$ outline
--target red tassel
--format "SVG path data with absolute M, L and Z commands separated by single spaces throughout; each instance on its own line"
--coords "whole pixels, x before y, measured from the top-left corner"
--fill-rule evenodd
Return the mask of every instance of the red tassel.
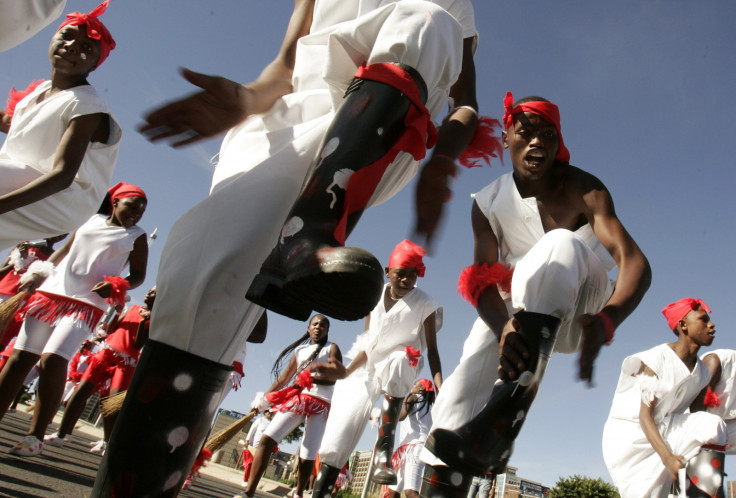
M 303 389 L 310 390 L 313 386 L 313 381 L 312 377 L 311 372 L 307 370 L 303 370 L 297 377 L 296 382 L 295 380 L 296 385 Z
M 476 306 L 480 295 L 488 286 L 498 284 L 501 289 L 505 292 L 510 292 L 510 288 L 513 271 L 507 268 L 500 263 L 496 262 L 491 265 L 485 264 L 476 264 L 466 267 L 461 273 L 458 283 L 458 291 L 465 300 Z
M 274 391 L 266 394 L 265 398 L 274 405 L 279 405 L 284 403 L 300 393 L 302 390 L 302 388 L 293 385 L 283 389 L 279 391 Z
M 5 113 L 9 116 L 13 116 L 15 108 L 18 102 L 28 95 L 33 92 L 37 86 L 43 82 L 43 80 L 37 80 L 30 83 L 26 89 L 21 91 L 16 90 L 15 87 L 11 87 L 8 99 L 7 98 Z
M 417 366 L 418 360 L 421 356 L 421 351 L 414 348 L 410 346 L 406 346 L 405 350 L 408 358 L 410 366 Z
M 480 160 L 484 161 L 491 167 L 491 157 L 500 158 L 503 163 L 503 144 L 500 136 L 494 135 L 496 128 L 500 130 L 501 126 L 499 121 L 487 116 L 482 116 L 479 120 L 478 125 L 473 138 L 458 159 L 460 164 L 466 168 L 481 167 Z
M 704 400 L 705 406 L 709 408 L 720 407 L 720 400 L 718 396 L 712 391 L 710 387 L 708 387 L 706 393 Z
M 122 306 L 125 304 L 126 290 L 130 287 L 130 283 L 125 279 L 119 276 L 104 276 L 104 280 L 111 283 L 112 285 L 111 295 L 106 300 L 107 303 L 113 306 Z

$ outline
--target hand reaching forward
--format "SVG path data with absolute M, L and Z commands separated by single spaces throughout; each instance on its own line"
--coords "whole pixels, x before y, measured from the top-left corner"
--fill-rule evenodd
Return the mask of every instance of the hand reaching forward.
M 527 369 L 526 362 L 530 356 L 525 342 L 519 333 L 520 325 L 517 319 L 513 317 L 506 324 L 502 332 L 499 349 L 500 357 L 500 364 L 498 368 L 499 374 L 499 378 L 503 380 L 511 379 L 515 379 L 523 372 Z
M 435 156 L 424 165 L 420 173 L 415 192 L 415 207 L 416 223 L 414 231 L 416 240 L 421 242 L 423 246 L 429 251 L 440 224 L 445 203 L 450 202 L 452 195 L 450 185 L 452 180 L 457 174 L 457 167 L 452 160 L 442 157 Z
M 184 69 L 180 71 L 185 80 L 202 89 L 187 97 L 168 103 L 144 116 L 145 124 L 138 128 L 151 142 L 174 136 L 171 146 L 176 147 L 187 145 L 223 133 L 244 120 L 252 113 L 251 90 L 246 86 L 219 76 L 210 76 Z
M 594 315 L 584 314 L 577 318 L 578 323 L 583 327 L 582 336 L 581 351 L 579 359 L 579 379 L 587 382 L 589 386 L 592 386 L 593 372 L 594 363 L 599 353 L 601 348 L 605 342 L 606 330 L 604 325 L 600 318 Z

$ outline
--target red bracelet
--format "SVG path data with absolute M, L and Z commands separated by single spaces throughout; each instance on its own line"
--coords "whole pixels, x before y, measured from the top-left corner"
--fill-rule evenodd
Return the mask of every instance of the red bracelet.
M 602 311 L 596 314 L 596 315 L 600 320 L 603 323 L 606 333 L 604 342 L 607 344 L 611 343 L 614 335 L 615 327 L 614 323 L 610 316 Z

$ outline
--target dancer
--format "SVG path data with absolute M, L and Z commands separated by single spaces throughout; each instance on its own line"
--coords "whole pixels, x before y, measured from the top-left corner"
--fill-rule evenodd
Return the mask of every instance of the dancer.
M 222 144 L 210 196 L 184 215 L 170 231 L 157 279 L 158 301 L 152 317 L 151 338 L 143 353 L 130 392 L 150 376 L 181 374 L 185 365 L 189 376 L 208 375 L 208 383 L 194 381 L 192 389 L 134 406 L 135 395 L 127 398 L 115 429 L 120 443 L 110 442 L 92 496 L 109 495 L 123 476 L 136 475 L 135 492 L 169 493 L 180 486 L 168 482 L 178 475 L 183 479 L 200 449 L 207 430 L 199 425 L 206 409 L 212 417 L 209 386 L 226 381 L 233 357 L 259 317 L 262 308 L 242 299 L 276 242 L 295 199 L 308 178 L 323 179 L 320 197 L 337 212 L 353 211 L 339 240 L 349 233 L 363 207 L 386 200 L 409 181 L 420 167 L 412 155 L 401 151 L 375 187 L 375 178 L 363 181 L 358 173 L 371 176 L 378 171 L 367 166 L 393 148 L 404 148 L 397 136 L 414 136 L 414 157 L 425 154 L 427 124 L 421 116 L 436 119 L 451 95 L 455 105 L 440 131 L 440 137 L 422 174 L 446 182 L 456 159 L 474 134 L 477 123 L 473 55 L 477 36 L 470 0 L 456 0 L 446 9 L 430 1 L 386 1 L 297 0 L 281 49 L 255 82 L 245 85 L 184 70 L 184 76 L 203 91 L 164 106 L 147 115 L 144 130 L 153 140 L 178 135 L 178 146 L 230 130 Z M 373 300 L 381 293 L 353 284 L 349 293 L 330 289 L 340 315 L 355 302 L 367 307 L 351 314 L 352 319 L 366 315 L 373 306 L 365 295 L 351 300 L 362 287 Z M 366 186 L 360 199 L 345 201 L 345 179 L 359 168 L 353 178 Z M 186 444 L 172 448 L 164 435 L 181 426 L 189 432 Z M 401 73 L 404 91 L 371 79 L 387 73 Z M 307 319 L 312 305 L 307 295 L 303 301 L 286 305 Z M 315 218 L 298 216 L 307 221 L 306 232 L 317 234 Z M 318 240 L 330 240 L 337 227 L 334 221 Z M 338 149 L 352 152 L 337 162 L 336 143 L 350 144 Z M 319 168 L 311 168 L 312 160 L 326 156 Z M 323 248 L 321 241 L 304 247 Z
M 36 243 L 25 241 L 20 243 L 14 248 L 0 267 L 0 303 L 15 295 L 18 291 L 20 279 L 32 263 L 37 260 L 44 261 L 53 253 L 54 244 L 65 238 L 66 234 L 48 238 Z M 6 328 L 4 332 L 0 330 L 0 348 L 6 347 L 11 340 L 20 332 L 21 321 L 13 321 Z
M 333 400 L 333 406 L 319 453 L 321 468 L 313 490 L 314 498 L 325 498 L 331 494 L 340 469 L 356 446 L 369 419 L 371 408 L 383 394 L 381 419 L 374 454 L 372 481 L 383 484 L 394 484 L 398 481 L 395 472 L 391 467 L 395 430 L 404 401 L 423 366 L 423 354 L 427 356 L 434 383 L 439 388 L 442 384 L 441 362 L 436 344 L 436 334 L 442 326 L 442 308 L 425 293 L 415 286 L 417 278 L 424 275 L 425 267 L 422 260 L 425 250 L 405 239 L 397 245 L 391 255 L 385 273 L 389 280 L 384 289 L 381 300 L 366 320 L 366 333 L 358 338 L 353 350 L 357 352 L 346 370 L 346 379 L 338 381 Z
M 109 389 L 101 394 L 112 396 L 128 389 L 142 346 L 147 338 L 150 316 L 156 297 L 155 285 L 144 295 L 144 306 L 136 305 L 131 306 L 117 323 L 110 328 L 114 331 L 106 337 L 101 350 L 92 355 L 87 368 L 83 373 L 75 390 L 67 403 L 57 432 L 44 438 L 44 444 L 61 447 L 71 434 L 90 397 L 94 392 L 103 390 L 109 382 Z M 117 413 L 103 418 L 103 427 L 104 437 L 103 442 L 94 446 L 91 451 L 102 454 L 113 428 Z
M 251 407 L 260 411 L 270 409 L 277 412 L 266 428 L 254 455 L 252 466 L 244 494 L 250 497 L 254 496 L 259 482 L 275 448 L 281 440 L 298 426 L 304 422 L 304 433 L 299 451 L 299 469 L 295 497 L 301 497 L 313 467 L 318 448 L 324 432 L 334 387 L 334 372 L 344 372 L 341 352 L 337 345 L 328 341 L 330 322 L 324 315 L 316 315 L 311 318 L 307 333 L 281 352 L 274 365 L 275 381 L 266 393 L 258 393 Z M 293 352 L 287 368 L 281 373 L 281 361 Z M 291 379 L 296 379 L 293 386 L 283 389 Z M 333 374 L 322 375 L 328 372 Z
M 670 328 L 678 338 L 676 342 L 661 345 L 629 357 L 624 360 L 609 416 L 603 431 L 603 453 L 605 462 L 611 476 L 622 497 L 667 497 L 673 483 L 677 483 L 680 470 L 700 452 L 703 445 L 723 445 L 726 441 L 725 423 L 718 416 L 697 410 L 701 408 L 711 373 L 698 357 L 699 348 L 712 344 L 716 328 L 710 318 L 708 306 L 700 299 L 684 298 L 669 305 L 662 310 Z M 704 477 L 698 486 L 709 484 Z M 701 496 L 717 496 L 713 491 Z M 721 479 L 723 458 L 719 469 Z M 680 486 L 680 494 L 686 490 Z M 714 475 L 712 466 L 709 475 Z
M 109 201 L 81 227 L 47 260 L 57 266 L 56 271 L 39 287 L 42 280 L 31 266 L 27 273 L 33 275 L 27 285 L 31 288 L 38 288 L 21 310 L 24 322 L 9 361 L 0 374 L 0 417 L 4 414 L 29 370 L 40 358 L 40 372 L 37 402 L 28 435 L 10 451 L 21 456 L 33 456 L 41 453 L 44 434 L 56 411 L 63 392 L 68 362 L 84 339 L 91 333 L 107 306 L 106 298 L 114 305 L 124 301 L 125 289 L 138 287 L 145 279 L 148 250 L 145 232 L 136 225 L 146 209 L 146 196 L 139 187 L 121 182 L 109 190 Z M 117 276 L 129 266 L 129 275 L 124 279 Z
M 509 151 L 514 171 L 502 176 L 474 196 L 472 219 L 474 238 L 474 263 L 463 271 L 459 284 L 462 295 L 474 305 L 479 315 L 466 341 L 460 362 L 443 386 L 433 410 L 433 427 L 423 453 L 427 490 L 422 489 L 422 497 L 439 493 L 465 498 L 472 477 L 494 469 L 500 474 L 511 453 L 512 446 L 540 384 L 550 353 L 579 353 L 579 379 L 592 382 L 594 360 L 603 344 L 612 341 L 614 329 L 633 311 L 649 286 L 651 272 L 645 256 L 617 218 L 610 194 L 600 180 L 569 163 L 569 153 L 562 140 L 558 107 L 539 97 L 524 98 L 514 103 L 510 91 L 505 97 L 503 144 Z M 615 290 L 606 273 L 617 265 L 619 269 Z
M 110 183 L 116 162 L 121 135 L 121 128 L 97 92 L 87 81 L 90 73 L 101 64 L 116 45 L 108 30 L 98 18 L 106 9 L 108 0 L 88 14 L 76 12 L 69 14 L 52 39 L 49 51 L 51 66 L 51 79 L 41 83 L 15 105 L 18 95 L 11 94 L 10 107 L 0 113 L 3 122 L 10 121 L 9 127 L 0 127 L 8 135 L 0 151 L 0 174 L 3 180 L 0 186 L 0 250 L 26 240 L 44 238 L 74 231 L 96 212 Z
M 392 465 L 397 475 L 397 481 L 395 485 L 389 485 L 389 498 L 399 498 L 403 490 L 407 498 L 418 498 L 424 464 L 419 458 L 432 423 L 431 410 L 435 400 L 435 392 L 433 384 L 429 379 L 419 379 L 413 386 L 402 407 L 400 417 L 398 447 L 392 457 Z
M 252 424 L 247 435 L 245 445 L 243 449 L 243 458 L 244 476 L 243 487 L 247 486 L 248 480 L 250 473 L 254 456 L 254 453 L 257 449 L 263 436 L 264 432 L 270 423 L 273 417 L 273 412 L 269 410 L 266 410 L 263 417 L 257 418 Z

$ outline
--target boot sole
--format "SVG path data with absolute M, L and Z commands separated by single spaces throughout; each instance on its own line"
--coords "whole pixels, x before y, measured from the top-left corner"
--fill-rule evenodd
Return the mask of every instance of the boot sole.
M 262 268 L 262 273 L 257 274 L 246 293 L 246 299 L 273 312 L 286 316 L 295 320 L 302 321 L 308 320 L 313 309 L 303 301 L 297 300 L 290 294 L 283 290 L 284 282 L 282 277 L 272 274 L 266 273 Z

